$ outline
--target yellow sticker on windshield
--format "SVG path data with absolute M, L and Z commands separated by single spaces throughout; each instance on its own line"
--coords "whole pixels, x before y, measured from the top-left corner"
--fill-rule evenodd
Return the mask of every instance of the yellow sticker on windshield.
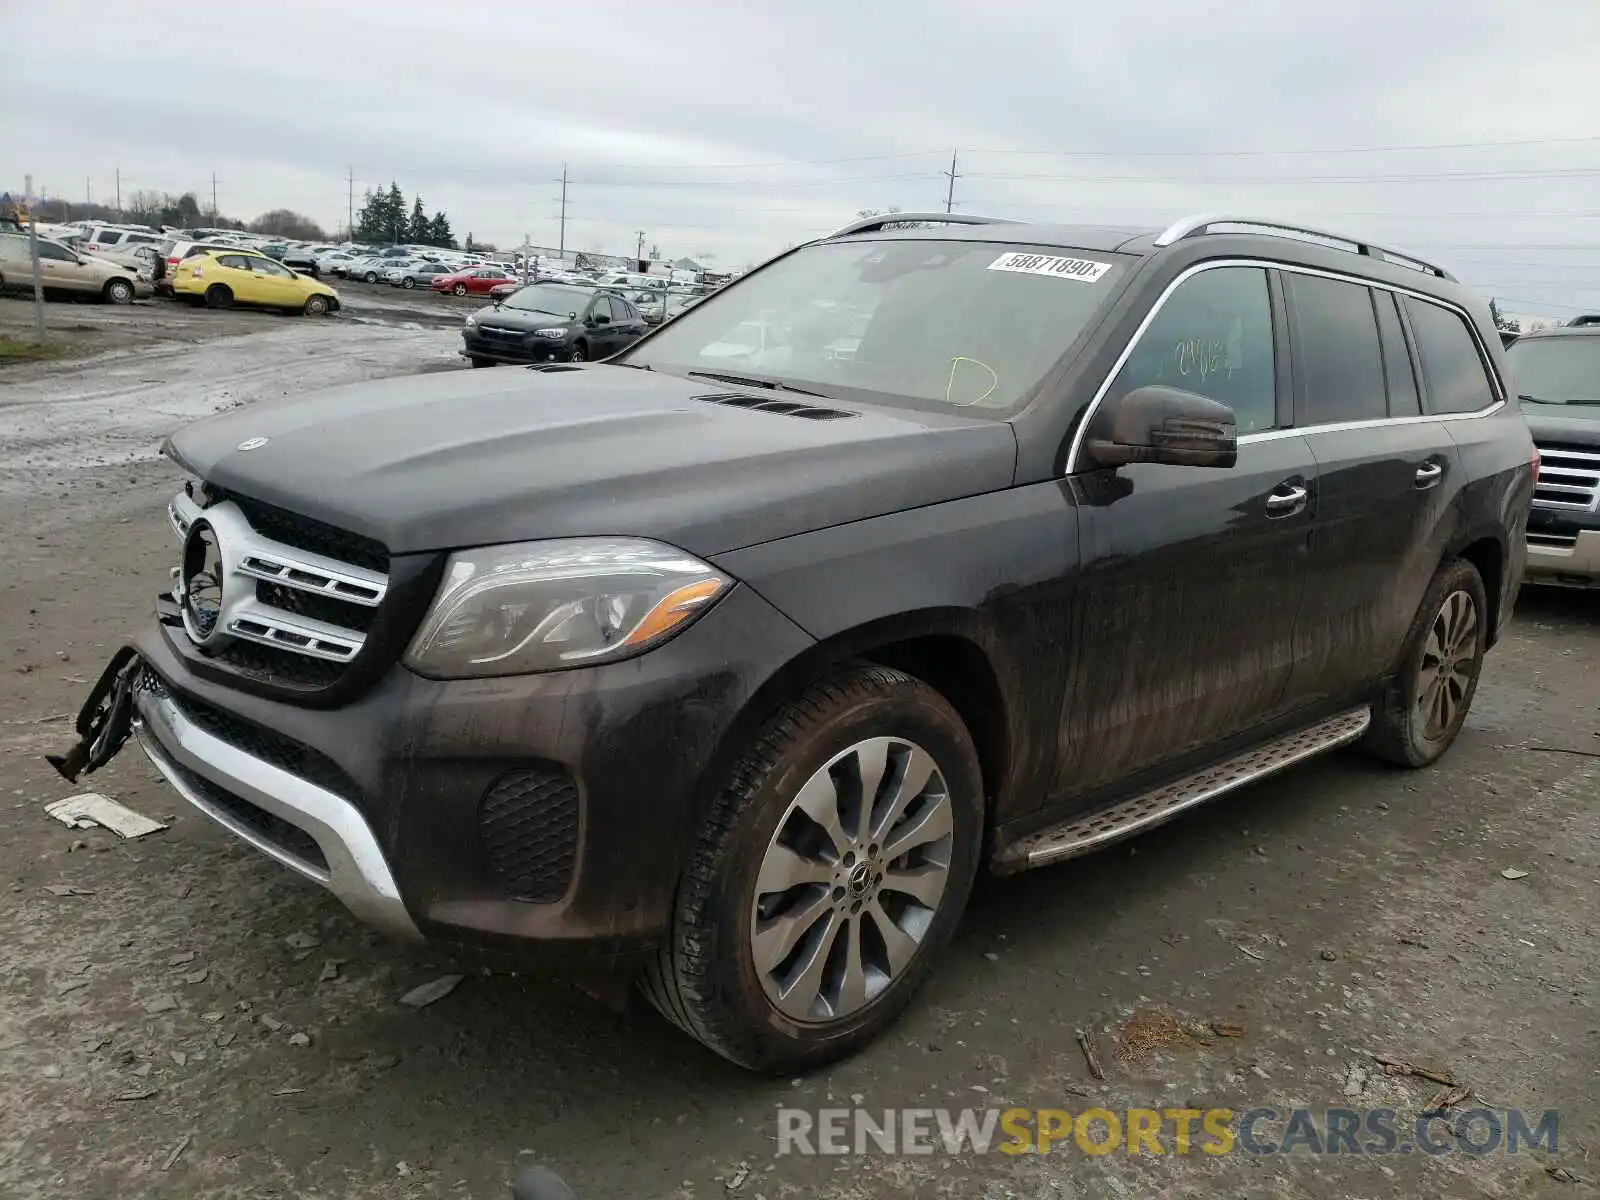
M 1111 264 L 1096 261 L 1019 252 L 1007 252 L 992 262 L 986 269 L 1034 274 L 1091 283 L 1098 281 L 1110 268 Z

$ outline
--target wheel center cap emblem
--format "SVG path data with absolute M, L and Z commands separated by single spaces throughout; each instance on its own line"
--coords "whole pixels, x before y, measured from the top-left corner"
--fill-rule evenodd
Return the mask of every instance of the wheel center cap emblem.
M 250 451 L 266 445 L 270 439 L 263 436 L 257 436 L 245 440 L 238 444 L 236 448 L 239 451 Z
M 869 863 L 863 862 L 855 867 L 849 877 L 849 886 L 852 892 L 859 894 L 865 892 L 871 877 L 871 869 Z

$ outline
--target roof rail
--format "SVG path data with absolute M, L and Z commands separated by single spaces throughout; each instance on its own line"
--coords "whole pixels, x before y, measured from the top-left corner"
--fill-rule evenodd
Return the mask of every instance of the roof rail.
M 1176 221 L 1156 237 L 1155 246 L 1164 247 L 1191 237 L 1208 233 L 1216 225 L 1243 225 L 1279 236 L 1299 236 L 1299 240 L 1336 242 L 1361 255 L 1376 258 L 1454 282 L 1456 278 L 1444 268 L 1412 254 L 1347 235 L 1274 220 L 1226 214 L 1195 214 Z
M 826 236 L 833 238 L 854 234 L 881 230 L 887 226 L 907 222 L 949 224 L 980 225 L 1005 223 L 1010 224 L 1019 223 L 1007 219 L 966 214 L 939 212 L 924 213 L 914 212 L 908 213 L 896 212 L 880 214 L 856 221 Z

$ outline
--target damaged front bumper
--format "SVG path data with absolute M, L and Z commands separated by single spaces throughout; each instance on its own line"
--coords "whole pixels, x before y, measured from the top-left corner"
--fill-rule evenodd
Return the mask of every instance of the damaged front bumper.
M 215 736 L 186 716 L 160 677 L 146 666 L 133 647 L 123 647 L 111 661 L 77 718 L 78 744 L 65 754 L 48 759 L 69 782 L 108 763 L 132 735 L 160 774 L 198 810 L 275 860 L 327 888 L 363 921 L 399 937 L 420 941 L 421 935 L 404 904 L 389 865 L 368 822 L 351 802 Z
M 357 917 L 392 934 L 414 940 L 422 939 L 404 904 L 388 863 L 368 822 L 349 801 L 218 738 L 186 717 L 157 675 L 143 670 L 135 687 L 133 729 L 146 756 L 171 785 L 197 809 L 277 861 L 331 890 Z

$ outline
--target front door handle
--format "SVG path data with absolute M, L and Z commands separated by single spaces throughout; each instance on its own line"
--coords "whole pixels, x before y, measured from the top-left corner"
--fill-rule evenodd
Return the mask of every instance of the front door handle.
M 1415 486 L 1420 489 L 1431 487 L 1441 479 L 1444 470 L 1443 465 L 1437 462 L 1428 462 L 1417 468 L 1415 472 Z
M 1300 484 L 1282 483 L 1269 494 L 1266 499 L 1267 515 L 1271 518 L 1279 518 L 1296 514 L 1304 510 L 1308 495 L 1308 489 Z

